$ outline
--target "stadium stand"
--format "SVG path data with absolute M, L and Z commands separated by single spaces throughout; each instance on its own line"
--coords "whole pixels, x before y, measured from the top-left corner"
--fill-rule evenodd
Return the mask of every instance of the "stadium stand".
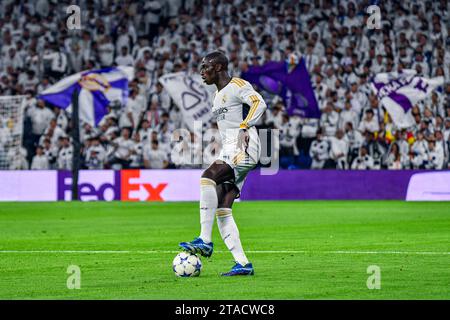
M 282 101 L 273 96 L 265 96 L 269 108 L 259 123 L 260 128 L 280 128 L 281 164 L 282 168 L 345 169 L 443 169 L 449 167 L 450 129 L 450 17 L 448 1 L 380 1 L 382 29 L 366 29 L 368 1 L 284 1 L 198 0 L 134 1 L 82 0 L 78 2 L 82 10 L 82 30 L 69 33 L 65 25 L 67 16 L 65 9 L 70 1 L 42 0 L 2 0 L 0 4 L 0 95 L 26 95 L 22 160 L 12 169 L 70 169 L 72 156 L 70 114 L 36 99 L 37 94 L 64 77 L 83 70 L 118 65 L 135 66 L 135 78 L 130 84 L 130 99 L 123 109 L 112 108 L 96 129 L 85 123 L 81 130 L 84 169 L 116 168 L 197 168 L 203 166 L 192 161 L 201 151 L 197 136 L 192 132 L 190 141 L 182 141 L 174 145 L 170 138 L 174 129 L 182 127 L 181 113 L 157 79 L 163 74 L 181 71 L 196 73 L 202 56 L 213 50 L 223 50 L 230 58 L 229 71 L 237 77 L 250 65 L 261 65 L 270 60 L 285 60 L 292 51 L 305 60 L 321 111 L 321 119 L 307 119 L 287 115 Z M 370 79 L 373 74 L 412 68 L 425 77 L 445 76 L 445 84 L 434 91 L 430 97 L 414 106 L 415 126 L 402 129 L 397 128 L 370 88 Z M 173 157 L 171 150 L 181 150 L 193 147 L 191 158 Z M 0 130 L 7 131 L 7 119 L 2 119 Z

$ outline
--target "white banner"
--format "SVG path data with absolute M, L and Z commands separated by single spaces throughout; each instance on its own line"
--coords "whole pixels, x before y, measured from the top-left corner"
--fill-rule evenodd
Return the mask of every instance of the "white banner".
M 202 121 L 204 124 L 209 122 L 211 118 L 211 112 L 213 100 L 213 96 L 216 89 L 214 85 L 208 85 L 204 84 L 202 79 L 199 74 L 190 75 L 184 72 L 178 72 L 164 75 L 159 78 L 159 82 L 162 84 L 181 111 L 183 116 L 183 120 L 186 126 L 190 131 L 194 131 L 194 121 Z

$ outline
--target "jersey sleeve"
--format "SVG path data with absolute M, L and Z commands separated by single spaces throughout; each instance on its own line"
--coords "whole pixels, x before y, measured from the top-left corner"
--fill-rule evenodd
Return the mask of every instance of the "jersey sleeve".
M 255 125 L 261 116 L 263 115 L 267 108 L 267 106 L 262 97 L 259 93 L 254 90 L 250 83 L 246 82 L 244 86 L 239 87 L 237 95 L 241 102 L 246 104 L 250 106 L 250 109 L 245 119 L 241 122 L 240 127 L 246 129 Z

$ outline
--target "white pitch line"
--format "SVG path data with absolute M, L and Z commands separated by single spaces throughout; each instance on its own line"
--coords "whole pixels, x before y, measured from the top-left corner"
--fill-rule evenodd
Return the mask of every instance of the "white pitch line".
M 324 253 L 337 254 L 388 254 L 409 255 L 450 255 L 450 252 L 436 252 L 418 251 L 414 252 L 406 251 L 320 251 Z
M 328 251 L 288 250 L 248 250 L 247 253 L 262 254 L 344 254 L 367 255 L 441 255 L 450 255 L 450 252 L 417 251 L 345 251 L 341 250 L 335 251 Z M 179 253 L 181 249 L 179 250 L 0 250 L 0 253 L 33 254 L 87 254 L 142 254 L 175 253 Z M 228 251 L 215 251 L 215 253 L 228 253 Z

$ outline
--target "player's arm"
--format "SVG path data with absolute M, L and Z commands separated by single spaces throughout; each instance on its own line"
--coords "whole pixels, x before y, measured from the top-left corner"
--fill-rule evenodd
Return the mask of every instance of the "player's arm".
M 248 83 L 239 89 L 238 95 L 240 100 L 244 103 L 251 107 L 245 119 L 241 122 L 240 127 L 242 129 L 247 129 L 255 125 L 266 110 L 267 106 L 260 94 L 254 90 L 252 86 Z
M 249 141 L 249 136 L 248 129 L 256 124 L 267 108 L 267 106 L 259 93 L 254 90 L 250 84 L 246 83 L 246 84 L 239 88 L 238 96 L 242 103 L 250 106 L 249 112 L 245 118 L 240 124 L 240 129 L 238 138 L 238 142 L 237 146 L 242 149 L 247 150 L 248 145 Z

